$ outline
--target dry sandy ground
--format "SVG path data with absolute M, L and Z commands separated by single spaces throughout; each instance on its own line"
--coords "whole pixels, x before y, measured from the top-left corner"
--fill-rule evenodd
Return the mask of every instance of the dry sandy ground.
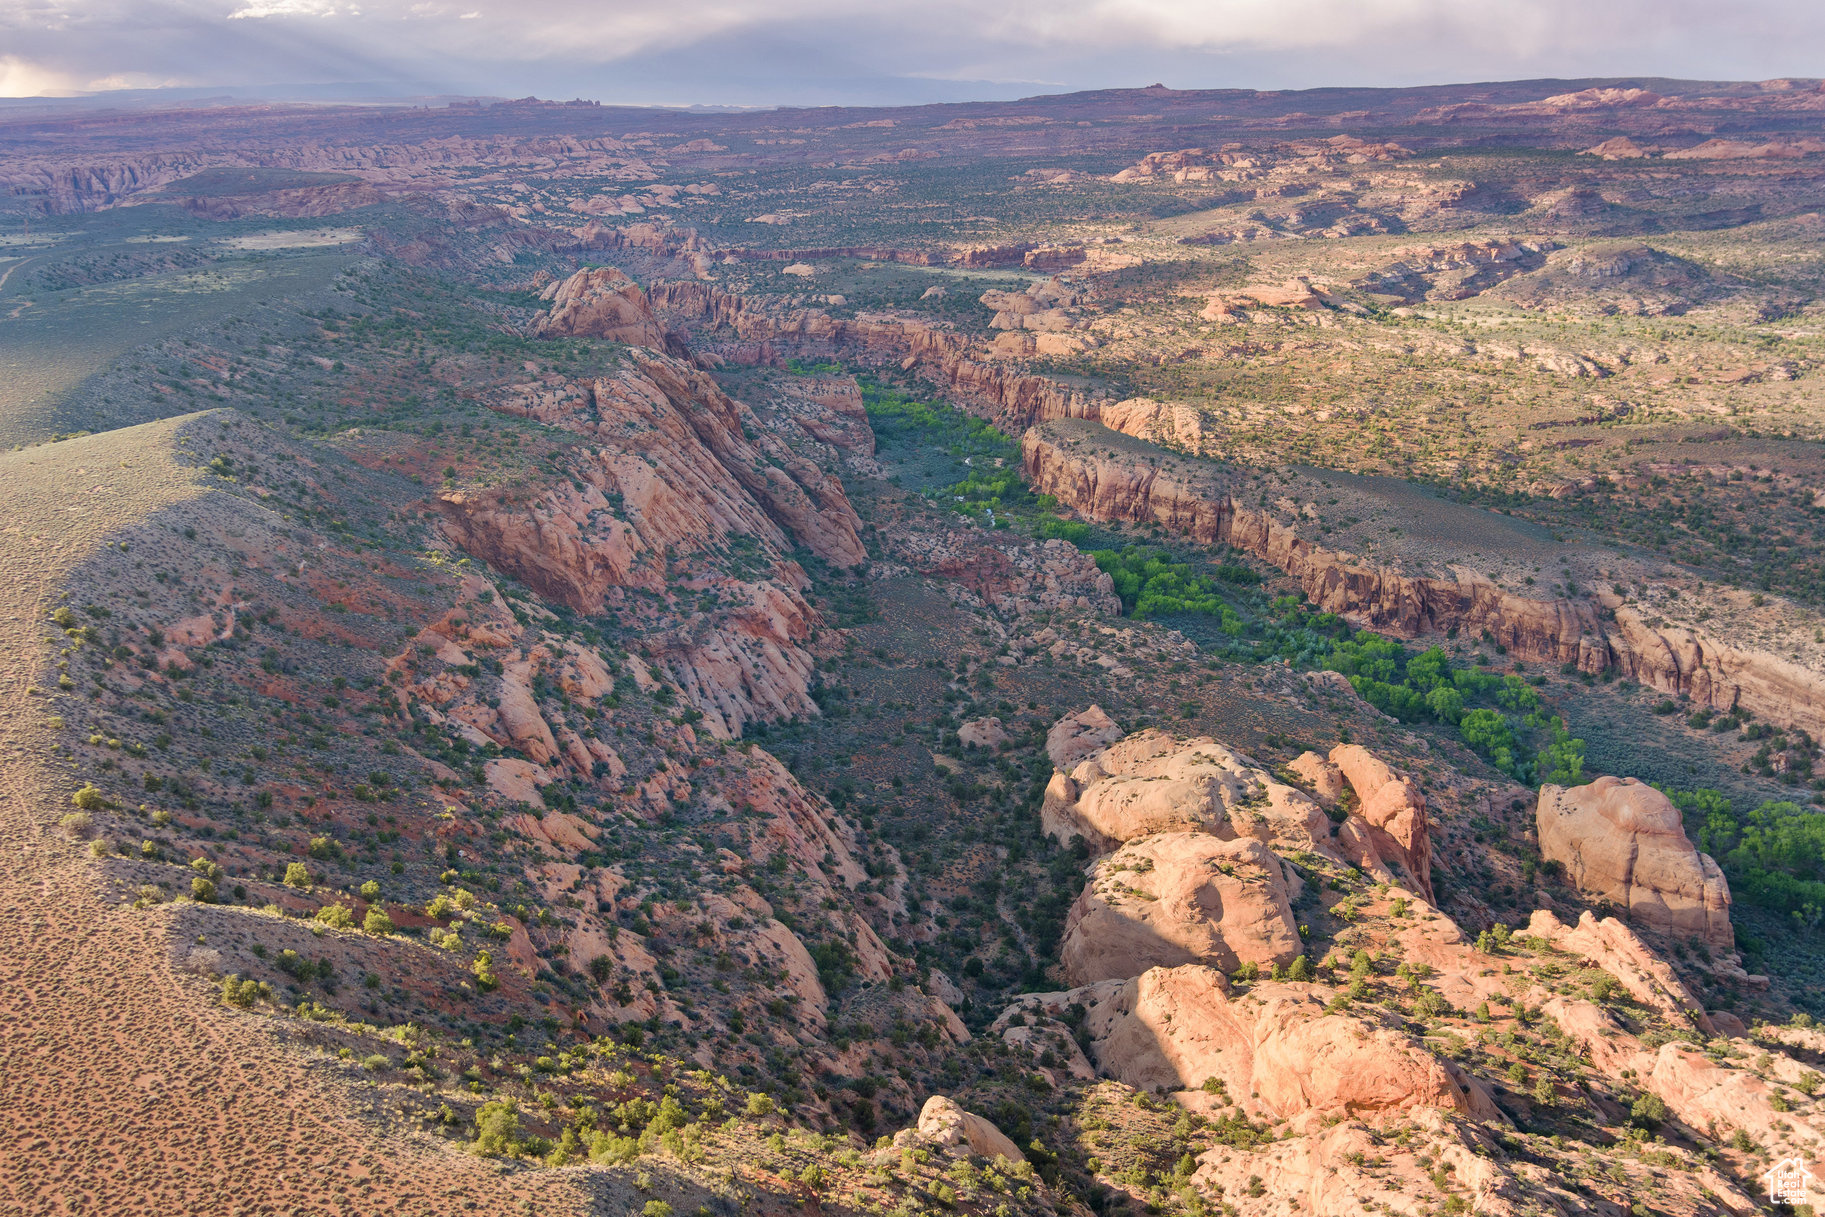
M 64 578 L 115 531 L 203 491 L 192 471 L 176 463 L 174 441 L 187 422 L 180 418 L 0 456 L 0 928 L 0 1212 L 19 1215 L 330 1214 L 585 1213 L 580 1181 L 553 1172 L 507 1174 L 413 1134 L 358 1119 L 351 1096 L 278 1041 L 269 1020 L 221 1006 L 205 981 L 173 972 L 165 916 L 116 904 L 82 845 L 66 842 L 56 827 L 75 783 L 50 752 L 49 701 L 25 689 L 55 684 L 45 616 Z
M 325 247 L 352 243 L 361 239 L 362 231 L 357 228 L 331 228 L 305 231 L 279 231 L 253 234 L 232 238 L 224 242 L 230 247 L 243 250 L 264 250 Z

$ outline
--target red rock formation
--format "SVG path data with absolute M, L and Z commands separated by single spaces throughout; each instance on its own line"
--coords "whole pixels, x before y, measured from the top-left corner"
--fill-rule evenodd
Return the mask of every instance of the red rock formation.
M 534 333 L 540 336 L 563 335 L 595 337 L 631 345 L 664 349 L 664 334 L 654 316 L 645 294 L 626 274 L 612 267 L 585 269 L 548 287 L 540 294 L 552 307 L 534 323 Z
M 1171 832 L 1132 842 L 1095 865 L 1091 880 L 1070 911 L 1060 957 L 1068 983 L 1077 986 L 1133 976 L 1145 968 L 1200 963 L 1231 973 L 1245 962 L 1265 968 L 1291 963 L 1303 950 L 1280 859 L 1253 837 L 1227 841 L 1205 833 Z
M 1111 577 L 1096 566 L 1090 555 L 1059 539 L 1033 543 L 1005 531 L 976 529 L 972 526 L 937 532 L 896 533 L 887 538 L 891 555 L 919 572 L 966 588 L 995 610 L 1012 616 L 1073 606 L 1115 616 L 1121 611 Z
M 933 1095 L 924 1105 L 912 1136 L 899 1135 L 895 1137 L 895 1145 L 926 1144 L 955 1154 L 966 1154 L 989 1159 L 1002 1158 L 1012 1162 L 1025 1162 L 1025 1156 L 1016 1144 L 987 1119 L 963 1109 L 946 1096 Z
M 1053 418 L 1095 418 L 1097 401 L 1044 377 L 1028 375 L 968 357 L 973 344 L 967 337 L 920 320 L 878 315 L 839 320 L 817 310 L 768 311 L 745 299 L 700 283 L 654 284 L 650 294 L 656 313 L 670 325 L 730 331 L 739 342 L 730 354 L 761 362 L 769 358 L 776 343 L 807 354 L 838 354 L 867 363 L 891 363 L 920 373 L 958 395 L 962 402 L 1014 432 Z M 705 334 L 699 341 L 713 347 L 718 344 Z
M 865 562 L 856 518 L 838 481 L 786 447 L 702 372 L 666 355 L 644 354 L 614 375 L 586 383 L 561 380 L 523 386 L 497 407 L 576 434 L 588 441 L 571 450 L 570 478 L 553 479 L 532 496 L 510 491 L 448 490 L 438 496 L 446 533 L 461 547 L 551 599 L 584 613 L 601 613 L 632 587 L 664 595 L 689 582 L 693 593 L 712 592 L 719 603 L 650 638 L 651 658 L 705 715 L 712 733 L 727 738 L 751 719 L 817 713 L 809 694 L 816 664 L 805 648 L 817 618 L 799 591 L 804 574 L 784 556 L 800 544 L 836 566 Z M 737 539 L 759 543 L 773 570 L 769 578 L 738 579 L 725 572 L 712 556 Z
M 1324 548 L 1267 513 L 1244 506 L 1212 478 L 1194 477 L 1166 458 L 1150 460 L 1083 445 L 1071 446 L 1039 427 L 1023 438 L 1023 468 L 1035 491 L 1053 496 L 1087 519 L 1158 524 L 1202 542 L 1228 544 L 1270 562 L 1295 577 L 1312 603 L 1365 627 L 1406 639 L 1457 630 L 1488 635 L 1515 657 L 1534 662 L 1570 664 L 1585 672 L 1611 671 L 1645 685 L 1722 710 L 1741 704 L 1762 716 L 1825 734 L 1825 682 L 1815 673 L 1776 655 L 1742 648 L 1687 629 L 1652 625 L 1627 606 L 1614 607 L 1611 621 L 1594 601 L 1523 598 L 1468 570 L 1452 580 L 1405 574 L 1393 567 L 1366 567 L 1350 556 Z
M 1665 933 L 1702 936 L 1713 948 L 1728 950 L 1734 947 L 1728 884 L 1714 860 L 1694 848 L 1685 835 L 1679 811 L 1663 793 L 1635 779 L 1606 776 L 1586 785 L 1570 788 L 1547 784 L 1541 788 L 1536 818 L 1542 856 L 1565 865 L 1569 879 L 1590 897 L 1609 901 L 1633 924 Z
M 1359 818 L 1369 826 L 1369 839 L 1380 860 L 1398 862 L 1407 872 L 1419 893 L 1429 901 L 1435 900 L 1430 880 L 1431 842 L 1425 795 L 1416 782 L 1398 774 L 1377 757 L 1358 745 L 1344 744 L 1332 750 L 1329 760 L 1341 771 L 1359 800 L 1351 819 Z
M 1078 762 L 1102 750 L 1120 739 L 1123 733 L 1118 724 L 1098 705 L 1093 704 L 1085 710 L 1063 717 L 1048 730 L 1046 745 L 1049 757 L 1057 770 L 1068 773 Z
M 252 215 L 294 218 L 312 218 L 328 216 L 381 203 L 389 196 L 366 182 L 345 182 L 243 195 L 227 195 L 184 198 L 180 204 L 188 213 L 212 220 L 228 220 Z
M 1091 1054 L 1103 1072 L 1140 1089 L 1192 1089 L 1210 1078 L 1219 1078 L 1246 1113 L 1280 1119 L 1308 1113 L 1382 1122 L 1424 1107 L 1468 1113 L 1471 1103 L 1448 1069 L 1408 1037 L 1348 1014 L 1325 1014 L 1323 996 L 1302 984 L 1262 983 L 1241 996 L 1231 996 L 1225 976 L 1211 967 L 1156 968 L 1124 983 L 1092 1007 L 1086 1025 L 1093 1038 Z

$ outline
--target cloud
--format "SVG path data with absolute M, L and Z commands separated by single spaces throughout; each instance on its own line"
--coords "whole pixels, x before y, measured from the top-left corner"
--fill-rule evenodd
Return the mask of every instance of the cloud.
M 360 11 L 352 6 L 336 3 L 331 0 L 253 0 L 228 14 L 228 20 L 259 19 L 293 17 L 330 17 L 346 13 L 357 16 Z
M 1164 81 L 1177 87 L 1383 85 L 1546 76 L 1666 75 L 1718 79 L 1814 74 L 1825 59 L 1825 5 L 1804 0 L 1510 0 L 1497 7 L 1484 0 L 999 0 L 922 0 L 917 6 L 866 0 L 519 0 L 511 6 L 466 7 L 460 0 L 0 0 L 0 90 L 56 91 L 103 79 L 180 79 L 230 87 L 282 82 L 397 82 L 449 91 L 596 97 L 604 100 L 727 103 L 901 102 L 1032 91 L 1037 80 L 1079 89 Z

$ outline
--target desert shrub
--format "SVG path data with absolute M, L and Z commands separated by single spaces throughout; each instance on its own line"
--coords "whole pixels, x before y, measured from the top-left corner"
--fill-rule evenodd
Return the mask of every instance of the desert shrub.
M 75 841 L 89 838 L 94 833 L 94 821 L 87 811 L 76 811 L 64 815 L 58 823 L 68 839 Z
M 216 899 L 216 885 L 209 879 L 199 875 L 192 878 L 191 893 L 194 900 L 200 903 L 213 903 Z
M 262 998 L 270 1000 L 272 996 L 271 986 L 265 982 L 257 982 L 251 979 L 242 979 L 231 973 L 220 981 L 220 988 L 224 1001 L 231 1005 L 243 1008 L 249 1007 Z
M 90 783 L 86 783 L 71 796 L 71 802 L 83 812 L 96 812 L 108 809 L 111 805 L 102 791 Z
M 605 1165 L 626 1165 L 636 1160 L 641 1154 L 639 1139 L 631 1136 L 621 1136 L 611 1132 L 598 1132 L 591 1142 L 589 1151 L 592 1162 Z
M 316 915 L 316 921 L 331 929 L 342 930 L 352 929 L 354 925 L 353 914 L 347 906 L 340 904 L 328 904 L 319 909 Z
M 471 1148 L 477 1155 L 509 1156 L 518 1154 L 524 1141 L 520 1117 L 513 1099 L 502 1099 L 483 1104 L 477 1112 L 476 1123 L 476 1137 Z
M 1628 1122 L 1637 1128 L 1657 1128 L 1666 1122 L 1666 1101 L 1651 1091 L 1645 1091 L 1628 1107 Z
M 749 1095 L 745 1109 L 747 1116 L 759 1118 L 771 1115 L 776 1111 L 776 1106 L 771 1096 L 760 1092 L 754 1092 Z
M 1414 1011 L 1416 1017 L 1427 1019 L 1443 1016 L 1451 1010 L 1449 1001 L 1438 990 L 1423 986 L 1415 998 Z
M 285 872 L 283 881 L 286 886 L 296 889 L 307 889 L 312 885 L 313 879 L 306 865 L 301 862 L 289 863 Z
M 380 887 L 377 881 L 369 880 L 360 885 L 359 892 L 364 899 L 372 903 L 380 898 Z
M 195 948 L 188 952 L 182 964 L 184 970 L 193 974 L 214 976 L 220 972 L 222 957 L 220 951 L 212 948 Z
M 500 981 L 492 969 L 492 955 L 486 951 L 479 951 L 470 969 L 476 978 L 478 989 L 483 992 L 489 992 L 498 987 Z
M 646 1201 L 642 1211 L 643 1217 L 673 1217 L 673 1208 L 668 1202 L 656 1199 Z
M 364 915 L 362 927 L 366 933 L 374 935 L 384 935 L 392 933 L 395 927 L 389 916 L 378 906 L 370 906 Z

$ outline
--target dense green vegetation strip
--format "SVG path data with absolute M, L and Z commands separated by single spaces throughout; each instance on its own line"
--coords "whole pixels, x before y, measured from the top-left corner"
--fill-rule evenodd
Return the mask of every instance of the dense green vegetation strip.
M 1749 812 L 1738 812 L 1729 798 L 1712 788 L 1689 791 L 1666 791 L 1685 816 L 1688 831 L 1701 850 L 1716 858 L 1724 870 L 1734 899 L 1791 916 L 1800 928 L 1813 932 L 1825 918 L 1825 812 L 1807 809 L 1793 802 L 1769 800 Z

